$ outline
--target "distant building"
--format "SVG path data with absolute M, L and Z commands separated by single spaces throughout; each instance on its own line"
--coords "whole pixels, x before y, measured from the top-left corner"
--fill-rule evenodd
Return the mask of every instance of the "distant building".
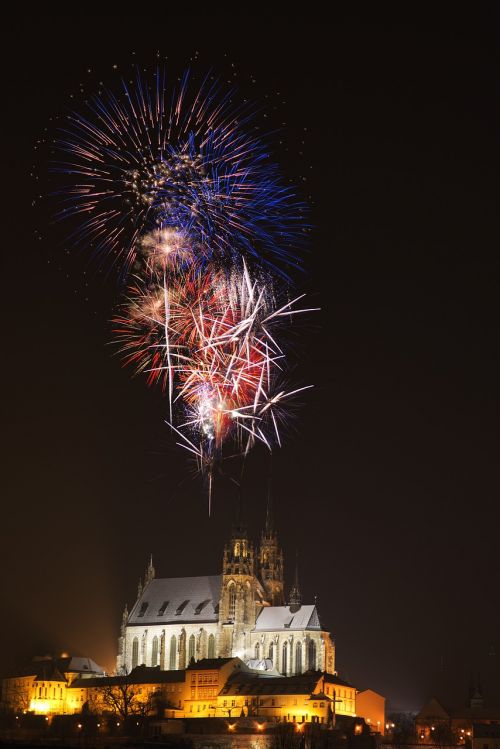
M 473 723 L 472 730 L 472 749 L 500 749 L 500 723 Z
M 239 522 L 233 529 L 223 554 L 222 574 L 209 576 L 170 578 L 157 578 L 151 559 L 143 582 L 139 583 L 137 599 L 130 612 L 125 608 L 118 647 L 117 673 L 129 673 L 138 666 L 158 667 L 162 670 L 183 670 L 194 660 L 238 657 L 255 669 L 272 670 L 282 675 L 289 676 L 317 670 L 333 674 L 335 670 L 335 649 L 330 634 L 322 624 L 315 604 L 303 604 L 296 571 L 294 584 L 286 605 L 284 589 L 284 561 L 272 520 L 272 513 L 269 506 L 265 526 L 257 551 L 249 539 L 246 528 Z
M 4 709 L 9 709 L 19 713 L 25 713 L 29 712 L 43 715 L 62 714 L 81 710 L 82 704 L 72 704 L 69 689 L 74 681 L 104 676 L 104 670 L 89 658 L 63 656 L 55 659 L 48 656 L 36 658 L 14 674 L 1 679 L 1 690 L 0 703 Z
M 383 734 L 385 733 L 385 697 L 370 689 L 358 691 L 356 695 L 356 715 L 363 717 L 373 732 Z
M 26 670 L 2 680 L 2 705 L 16 712 L 45 715 L 49 723 L 55 715 L 153 716 L 163 722 L 174 719 L 207 718 L 224 719 L 223 725 L 236 718 L 260 723 L 292 722 L 300 732 L 306 722 L 332 727 L 338 718 L 354 724 L 359 716 L 383 726 L 383 698 L 374 692 L 364 692 L 357 704 L 356 688 L 335 673 L 335 648 L 329 633 L 323 627 L 315 604 L 303 604 L 297 570 L 286 605 L 284 591 L 284 561 L 268 505 L 266 525 L 256 552 L 241 521 L 234 528 L 224 550 L 221 575 L 157 579 L 151 559 L 131 612 L 125 609 L 120 633 L 116 675 L 109 676 L 89 658 L 36 659 Z
M 415 722 L 418 740 L 425 740 L 435 744 L 435 737 L 448 731 L 451 737 L 458 742 L 464 742 L 472 739 L 473 725 L 486 725 L 500 722 L 500 706 L 486 706 L 479 688 L 474 688 L 471 693 L 469 704 L 461 707 L 452 707 L 446 706 L 436 696 L 429 700 L 416 715 Z

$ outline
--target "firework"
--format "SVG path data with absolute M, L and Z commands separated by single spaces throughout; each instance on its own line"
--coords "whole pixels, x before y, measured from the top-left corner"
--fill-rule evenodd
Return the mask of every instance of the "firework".
M 244 456 L 258 440 L 270 449 L 280 444 L 289 399 L 307 388 L 289 385 L 286 336 L 292 316 L 310 311 L 299 306 L 303 296 L 292 298 L 288 285 L 288 271 L 299 264 L 298 253 L 308 228 L 304 222 L 304 205 L 284 183 L 264 144 L 250 127 L 254 115 L 250 106 L 234 104 L 232 89 L 224 92 L 210 75 L 196 88 L 188 85 L 188 72 L 171 87 L 163 70 L 158 68 L 151 82 L 138 72 L 133 81 L 123 82 L 119 94 L 106 90 L 88 101 L 86 114 L 70 114 L 57 142 L 58 158 L 53 168 L 61 177 L 59 218 L 77 223 L 71 239 L 117 265 L 123 277 L 130 276 L 125 300 L 113 322 L 123 361 L 145 377 L 149 385 L 159 384 L 168 399 L 168 423 L 182 446 L 196 457 L 200 469 L 208 475 L 210 497 L 213 465 L 228 451 Z
M 278 425 L 282 418 L 283 401 L 304 388 L 291 391 L 284 387 L 286 364 L 283 343 L 277 344 L 278 333 L 283 331 L 283 322 L 292 315 L 309 311 L 295 306 L 301 297 L 276 307 L 271 283 L 261 284 L 252 281 L 245 266 L 243 272 L 200 274 L 194 272 L 168 279 L 158 274 L 146 281 L 139 278 L 128 291 L 128 300 L 115 320 L 115 330 L 125 362 L 147 376 L 150 384 L 159 383 L 176 403 L 180 402 L 178 428 L 190 446 L 197 442 L 196 453 L 201 458 L 212 455 L 228 442 L 246 453 L 257 439 L 269 446 L 281 443 Z
M 243 256 L 252 257 L 260 263 L 278 267 L 281 273 L 297 265 L 296 250 L 303 244 L 306 228 L 303 202 L 296 197 L 294 188 L 285 185 L 263 142 L 248 129 L 255 115 L 248 104 L 233 104 L 234 90 L 224 91 L 212 76 L 207 76 L 199 87 L 189 84 L 189 72 L 170 86 L 164 69 L 158 68 L 151 82 L 138 71 L 132 81 L 123 82 L 119 94 L 106 90 L 89 100 L 85 113 L 71 113 L 56 142 L 58 156 L 52 168 L 61 175 L 60 199 L 62 203 L 58 219 L 79 219 L 73 242 L 93 247 L 95 253 L 112 259 L 125 274 L 132 269 L 139 271 L 145 237 L 166 232 L 190 238 L 177 258 L 178 262 L 206 261 L 216 259 L 227 262 Z

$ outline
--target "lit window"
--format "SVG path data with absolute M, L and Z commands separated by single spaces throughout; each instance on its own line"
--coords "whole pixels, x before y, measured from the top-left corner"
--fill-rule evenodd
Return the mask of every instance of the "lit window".
M 236 604 L 236 585 L 232 584 L 229 589 L 229 618 L 233 620 L 235 616 Z
M 138 666 L 138 658 L 139 646 L 138 639 L 137 637 L 133 639 L 132 648 L 132 669 Z

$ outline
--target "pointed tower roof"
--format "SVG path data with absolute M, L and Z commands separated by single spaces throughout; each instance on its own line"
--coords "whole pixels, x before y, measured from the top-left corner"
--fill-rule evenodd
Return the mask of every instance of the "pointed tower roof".
M 290 610 L 293 612 L 299 610 L 301 606 L 301 595 L 299 582 L 298 563 L 298 553 L 296 553 L 296 559 L 295 572 L 294 583 L 290 592 L 289 599 Z
M 146 570 L 144 585 L 145 586 L 152 581 L 155 577 L 155 569 L 153 565 L 153 558 L 151 553 L 148 566 Z

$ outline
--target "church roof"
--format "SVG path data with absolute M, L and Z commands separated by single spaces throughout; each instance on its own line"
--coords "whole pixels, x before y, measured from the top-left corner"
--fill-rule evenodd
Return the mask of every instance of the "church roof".
M 222 575 L 212 576 L 171 578 L 160 578 L 151 580 L 147 585 L 130 613 L 127 626 L 175 623 L 217 622 L 218 618 L 218 608 Z
M 274 606 L 264 607 L 258 617 L 254 631 L 266 631 L 321 630 L 321 626 L 315 605 L 303 605 L 296 611 L 292 611 L 289 606 Z

